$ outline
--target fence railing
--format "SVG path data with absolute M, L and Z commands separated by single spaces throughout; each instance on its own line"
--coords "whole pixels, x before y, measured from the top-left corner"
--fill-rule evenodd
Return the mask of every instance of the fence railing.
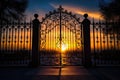
M 28 23 L 24 22 L 22 23 L 18 22 L 14 22 L 12 23 L 6 23 L 0 24 L 0 58 L 0 65 L 3 64 L 28 64 L 30 63 L 32 59 L 31 60 L 32 54 L 31 52 L 32 48 L 32 23 L 30 22 Z M 92 64 L 95 65 L 119 65 L 120 63 L 120 27 L 120 23 L 118 22 L 109 22 L 101 23 L 103 22 L 94 23 L 94 20 L 90 27 L 91 49 Z
M 32 24 L 30 21 L 29 23 L 23 22 L 24 23 L 18 22 L 13 22 L 11 23 L 4 23 L 0 24 L 0 28 L 1 26 L 0 31 L 0 64 L 4 65 L 9 64 L 29 64 L 29 63 L 31 60 L 32 53 L 31 52 L 32 48 L 31 50 L 32 44 Z
M 104 23 L 100 22 L 96 23 L 93 22 L 92 26 L 91 24 L 91 44 L 92 56 L 93 60 L 92 58 L 92 63 L 95 65 L 120 65 L 120 22 L 106 22 Z

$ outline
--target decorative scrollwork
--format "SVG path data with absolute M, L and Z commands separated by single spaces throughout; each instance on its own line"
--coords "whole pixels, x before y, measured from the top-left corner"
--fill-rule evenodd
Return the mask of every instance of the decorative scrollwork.
M 60 26 L 60 25 L 65 27 L 69 30 L 74 34 L 75 34 L 76 48 L 80 48 L 80 47 L 82 44 L 82 30 L 80 22 L 80 19 L 75 17 L 77 16 L 75 15 L 73 15 L 72 12 L 68 12 L 68 11 L 63 9 L 61 5 L 57 10 L 51 11 L 47 14 L 46 13 L 45 18 L 42 18 L 41 27 L 40 26 L 41 30 L 40 28 L 41 32 L 40 30 L 41 34 L 41 48 L 45 47 L 45 44 L 43 47 L 43 43 L 44 45 L 46 41 L 45 42 L 46 38 L 46 34 L 50 33 L 53 29 Z M 60 16 L 61 18 L 61 24 L 60 21 Z M 61 12 L 61 17 L 60 15 Z

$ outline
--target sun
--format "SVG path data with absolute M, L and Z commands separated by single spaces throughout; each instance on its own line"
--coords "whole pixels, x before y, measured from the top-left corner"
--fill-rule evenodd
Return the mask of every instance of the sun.
M 66 44 L 62 44 L 62 46 L 61 50 L 63 51 L 67 50 L 67 45 Z

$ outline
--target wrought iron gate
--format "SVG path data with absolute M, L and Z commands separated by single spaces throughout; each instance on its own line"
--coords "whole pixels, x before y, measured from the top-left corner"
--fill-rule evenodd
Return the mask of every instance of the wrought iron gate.
M 70 12 L 69 12 L 66 10 L 65 10 L 60 6 L 58 9 L 51 12 L 50 10 L 49 14 L 46 14 L 44 19 L 43 17 L 40 26 L 40 64 L 43 65 L 82 65 L 83 56 L 82 39 L 82 29 L 81 24 L 79 18 L 78 18 Z

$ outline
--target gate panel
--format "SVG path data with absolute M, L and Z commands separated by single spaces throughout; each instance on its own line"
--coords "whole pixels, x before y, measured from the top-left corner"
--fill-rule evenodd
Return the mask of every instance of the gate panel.
M 82 45 L 82 28 L 78 18 L 70 12 L 69 13 L 61 7 L 59 7 L 58 10 L 54 10 L 53 12 L 49 12 L 49 14 L 46 14 L 45 19 L 44 17 L 41 23 L 40 32 L 40 64 L 43 65 L 82 65 L 83 56 Z

